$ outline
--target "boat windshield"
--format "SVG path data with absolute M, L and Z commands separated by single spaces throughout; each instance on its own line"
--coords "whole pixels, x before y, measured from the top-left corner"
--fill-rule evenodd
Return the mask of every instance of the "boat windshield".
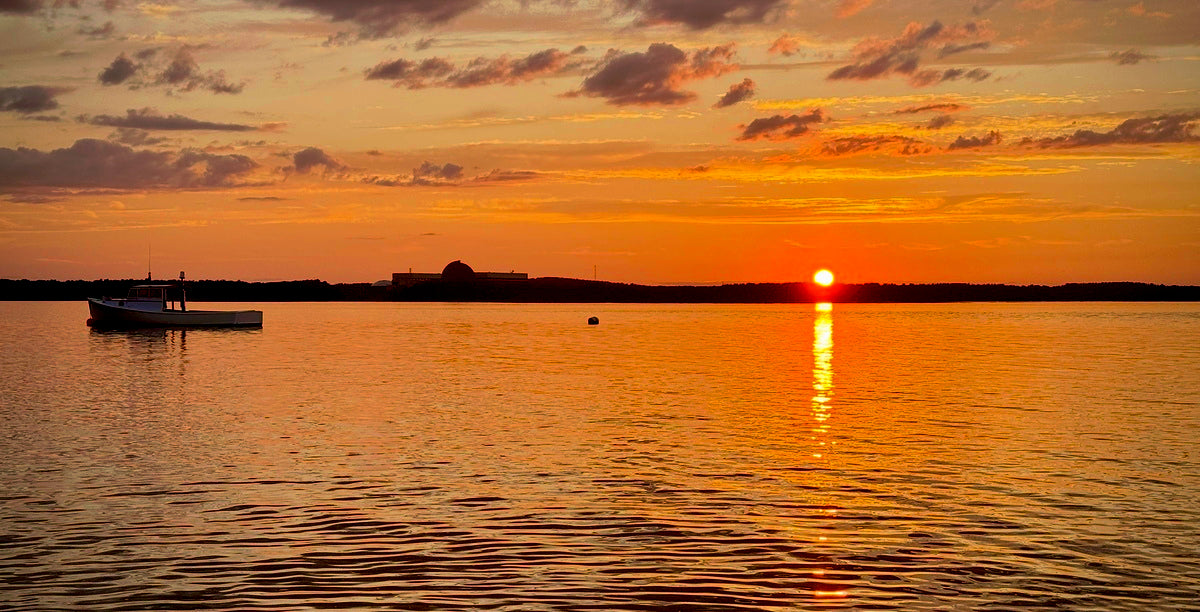
M 136 286 L 130 289 L 128 296 L 129 299 L 140 299 L 163 300 L 166 296 L 168 287 L 148 286 Z

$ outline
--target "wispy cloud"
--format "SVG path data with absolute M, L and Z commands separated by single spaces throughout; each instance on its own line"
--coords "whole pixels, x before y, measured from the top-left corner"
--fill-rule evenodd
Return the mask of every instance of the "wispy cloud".
M 541 78 L 552 77 L 579 71 L 586 63 L 582 56 L 587 50 L 580 45 L 568 53 L 555 49 L 549 49 L 518 58 L 503 56 L 492 58 L 479 57 L 461 67 L 444 58 L 429 58 L 417 61 L 402 58 L 381 63 L 363 72 L 367 80 L 391 80 L 394 86 L 415 89 L 434 87 L 457 88 L 472 88 L 498 84 L 513 85 Z
M 153 108 L 148 107 L 140 109 L 127 109 L 125 116 L 101 115 L 82 115 L 76 118 L 79 122 L 93 125 L 144 130 L 182 131 L 186 130 L 203 131 L 223 131 L 236 132 L 257 131 L 261 127 L 243 124 L 213 122 L 194 119 L 179 114 L 163 115 Z

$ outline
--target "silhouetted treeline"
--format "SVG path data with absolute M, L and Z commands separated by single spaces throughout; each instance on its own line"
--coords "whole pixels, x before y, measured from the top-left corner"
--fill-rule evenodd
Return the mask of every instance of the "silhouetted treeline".
M 189 302 L 344 301 L 587 303 L 607 302 L 626 303 L 783 303 L 832 301 L 844 303 L 935 302 L 1114 301 L 1200 301 L 1200 287 L 1123 282 L 1109 283 L 1076 283 L 1057 286 L 948 283 L 940 284 L 846 284 L 827 289 L 807 283 L 762 283 L 709 286 L 662 286 L 629 284 L 550 277 L 524 281 L 428 282 L 406 287 L 378 287 L 365 283 L 333 284 L 318 280 L 263 282 L 200 280 L 186 282 Z M 82 300 L 88 297 L 124 297 L 130 286 L 146 282 L 142 280 L 49 281 L 45 280 L 0 280 L 0 300 Z

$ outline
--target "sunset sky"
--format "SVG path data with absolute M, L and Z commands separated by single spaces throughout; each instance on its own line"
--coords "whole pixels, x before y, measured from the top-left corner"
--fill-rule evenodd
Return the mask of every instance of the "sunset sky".
M 149 250 L 156 276 L 256 280 L 320 278 L 332 282 L 375 282 L 397 271 L 436 271 L 458 258 L 481 270 L 647 283 L 806 281 L 817 268 L 831 268 L 840 282 L 1000 282 L 1020 284 L 1127 280 L 1200 285 L 1200 3 L 1195 0 L 396 0 L 0 1 L 0 278 L 94 279 L 144 277 Z

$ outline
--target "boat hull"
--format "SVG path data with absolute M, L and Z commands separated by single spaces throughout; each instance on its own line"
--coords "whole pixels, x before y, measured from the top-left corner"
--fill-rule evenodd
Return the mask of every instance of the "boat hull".
M 253 310 L 227 311 L 197 310 L 180 311 L 176 310 L 148 310 L 124 307 L 109 301 L 92 298 L 88 299 L 91 317 L 87 322 L 88 326 L 108 328 L 147 327 L 262 327 L 263 316 L 261 311 Z

